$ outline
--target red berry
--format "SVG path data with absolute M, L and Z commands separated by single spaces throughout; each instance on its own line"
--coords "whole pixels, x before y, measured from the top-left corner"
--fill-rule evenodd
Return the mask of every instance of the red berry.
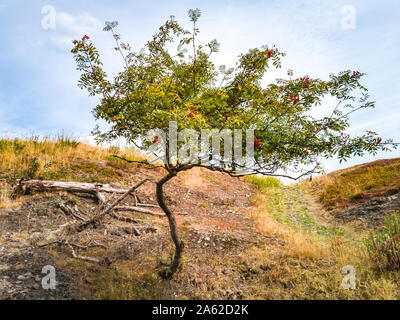
M 259 148 L 261 145 L 261 140 L 257 139 L 255 139 L 254 142 L 254 146 L 255 148 Z

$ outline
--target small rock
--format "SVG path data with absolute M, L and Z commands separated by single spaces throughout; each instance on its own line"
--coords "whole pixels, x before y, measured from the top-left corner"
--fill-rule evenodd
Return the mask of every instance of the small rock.
M 33 289 L 38 290 L 40 289 L 40 285 L 36 283 L 32 286 Z
M 16 278 L 19 280 L 25 280 L 25 277 L 22 275 L 21 275 Z
M 209 237 L 205 237 L 204 240 L 208 242 L 210 241 L 210 238 Z

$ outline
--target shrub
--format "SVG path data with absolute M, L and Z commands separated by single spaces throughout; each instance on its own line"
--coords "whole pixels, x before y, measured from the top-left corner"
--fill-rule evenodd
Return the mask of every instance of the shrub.
M 377 231 L 370 233 L 368 237 L 364 241 L 364 243 L 370 256 L 379 269 L 394 270 L 400 270 L 400 211 L 394 211 L 385 217 L 384 224 L 381 228 L 380 226 Z
M 33 179 L 37 177 L 38 172 L 40 169 L 40 164 L 37 157 L 35 157 L 30 160 L 29 166 L 27 169 L 22 172 L 22 178 L 27 179 Z

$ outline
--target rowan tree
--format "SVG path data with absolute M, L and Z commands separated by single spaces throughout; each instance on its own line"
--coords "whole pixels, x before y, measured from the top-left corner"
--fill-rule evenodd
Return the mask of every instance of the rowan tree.
M 270 68 L 281 68 L 281 60 L 285 55 L 276 48 L 267 46 L 251 49 L 239 56 L 236 65 L 230 68 L 223 66 L 216 67 L 211 58 L 219 52 L 219 43 L 215 39 L 204 45 L 197 43 L 199 30 L 197 24 L 201 14 L 199 9 L 189 11 L 189 17 L 194 27 L 187 31 L 172 16 L 140 51 L 134 51 L 130 45 L 121 42 L 120 35 L 116 32 L 117 22 L 107 22 L 104 30 L 112 33 L 116 43 L 115 50 L 122 58 L 124 68 L 111 80 L 104 70 L 98 51 L 88 36 L 74 42 L 73 53 L 81 74 L 78 86 L 101 99 L 93 110 L 94 118 L 105 120 L 110 128 L 104 132 L 97 127 L 93 133 L 98 141 L 110 141 L 122 137 L 145 152 L 159 143 L 161 138 L 157 137 L 148 142 L 148 131 L 157 127 L 167 133 L 162 139 L 165 147 L 157 150 L 167 174 L 156 183 L 157 202 L 168 218 L 172 239 L 175 245 L 175 254 L 166 275 L 173 275 L 180 266 L 184 244 L 179 237 L 174 215 L 165 202 L 163 186 L 180 172 L 196 167 L 202 167 L 236 176 L 247 174 L 259 174 L 271 176 L 281 176 L 297 179 L 321 170 L 321 159 L 336 157 L 342 161 L 354 156 L 388 149 L 391 140 L 384 141 L 370 130 L 359 136 L 348 135 L 350 115 L 360 110 L 374 108 L 374 102 L 369 100 L 368 91 L 360 82 L 364 74 L 357 71 L 347 71 L 329 75 L 328 80 L 314 79 L 308 76 L 293 79 L 290 73 L 286 79 L 277 79 L 274 83 L 264 84 L 264 76 Z M 206 163 L 171 159 L 168 147 L 169 139 L 168 130 L 171 121 L 176 122 L 178 131 L 189 129 L 197 131 L 204 129 L 225 130 L 243 129 L 242 142 L 246 146 L 245 130 L 255 130 L 252 164 L 235 161 L 228 163 L 223 161 L 224 153 L 218 160 Z M 205 151 L 195 147 L 199 156 L 212 158 L 214 145 Z M 329 116 L 317 117 L 311 111 L 318 108 L 331 111 Z M 294 175 L 292 170 L 312 166 L 312 168 Z M 333 107 L 325 101 L 327 97 L 336 102 Z M 188 142 L 178 141 L 178 148 Z M 224 150 L 224 140 L 220 140 L 220 147 Z

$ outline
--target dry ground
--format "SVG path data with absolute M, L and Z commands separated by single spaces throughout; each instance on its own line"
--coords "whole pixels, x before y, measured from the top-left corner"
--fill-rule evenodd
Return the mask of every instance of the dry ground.
M 118 213 L 136 219 L 135 227 L 142 233 L 139 237 L 133 234 L 131 224 L 107 218 L 100 227 L 65 237 L 68 242 L 91 247 L 87 249 L 76 249 L 77 254 L 99 258 L 102 264 L 75 259 L 67 246 L 57 244 L 39 247 L 54 240 L 53 230 L 72 219 L 59 208 L 60 203 L 78 206 L 82 212 L 93 212 L 97 206 L 96 200 L 84 195 L 61 193 L 40 193 L 21 196 L 14 200 L 10 199 L 10 187 L 18 175 L 32 173 L 35 177 L 47 179 L 110 183 L 114 186 L 130 186 L 146 177 L 157 179 L 164 174 L 163 169 L 155 169 L 146 165 L 138 166 L 110 159 L 109 155 L 121 150 L 99 150 L 81 146 L 71 146 L 68 142 L 62 147 L 68 150 L 68 161 L 65 161 L 56 147 L 31 144 L 23 148 L 30 151 L 25 156 L 17 153 L 11 158 L 0 154 L 0 170 L 5 174 L 0 186 L 0 296 L 4 299 L 399 299 L 399 273 L 377 271 L 363 248 L 362 237 L 369 225 L 360 221 L 345 221 L 331 212 L 313 191 L 313 185 L 305 183 L 284 187 L 275 180 L 252 177 L 245 179 L 232 178 L 224 174 L 197 169 L 181 174 L 166 185 L 167 201 L 176 214 L 180 234 L 185 242 L 184 263 L 179 273 L 171 280 L 163 280 L 158 273 L 168 265 L 173 251 L 166 219 L 144 214 Z M 41 271 L 44 265 L 53 265 L 57 269 L 57 290 L 43 290 L 41 286 Z M 353 265 L 357 271 L 357 290 L 345 290 L 341 285 L 343 278 L 341 270 L 344 265 Z M 143 202 L 155 204 L 154 184 L 149 183 L 139 189 L 138 194 Z M 35 157 L 39 167 L 33 168 L 32 161 Z M 132 203 L 133 199 L 127 199 L 126 203 Z M 136 154 L 128 154 L 132 159 Z M 54 154 L 48 157 L 49 150 Z

